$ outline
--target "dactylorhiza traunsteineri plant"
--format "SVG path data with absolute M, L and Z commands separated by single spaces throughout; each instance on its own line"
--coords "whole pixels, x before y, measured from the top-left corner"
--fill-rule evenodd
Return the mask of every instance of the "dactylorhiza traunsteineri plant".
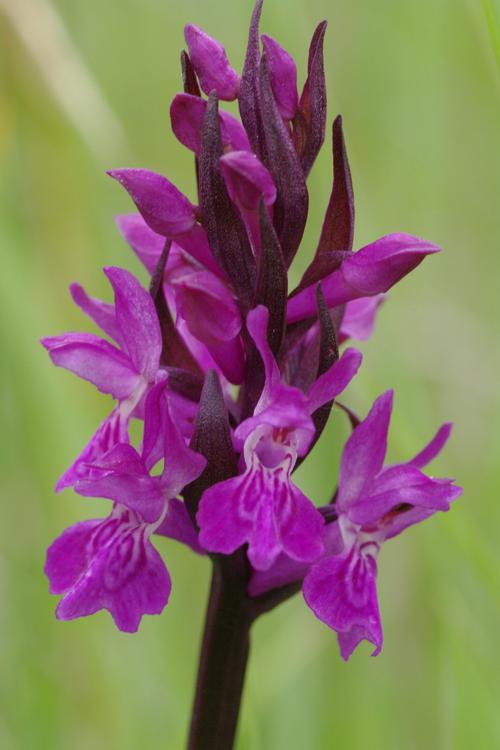
M 108 336 L 72 332 L 42 340 L 54 364 L 70 370 L 115 399 L 116 405 L 57 485 L 57 490 L 72 486 L 79 495 L 110 499 L 110 516 L 70 526 L 49 548 L 46 567 L 52 593 L 61 595 L 56 617 L 67 620 L 108 609 L 120 631 L 136 632 L 143 615 L 162 613 L 172 588 L 168 571 L 154 544 L 155 534 L 171 537 L 212 559 L 214 571 L 189 748 L 232 747 L 248 650 L 249 627 L 256 617 L 301 589 L 308 608 L 337 633 L 342 658 L 347 659 L 363 638 L 373 643 L 377 655 L 383 644 L 376 588 L 377 556 L 383 543 L 438 511 L 446 511 L 462 491 L 449 479 L 435 479 L 422 471 L 446 443 L 452 425 L 444 424 L 425 449 L 404 464 L 384 465 L 393 395 L 391 390 L 380 395 L 363 421 L 342 403 L 353 429 L 341 456 L 337 490 L 328 505 L 319 508 L 293 482 L 293 470 L 306 458 L 322 432 L 337 397 L 344 392 L 361 365 L 361 353 L 354 347 L 338 350 L 348 339 L 367 339 L 385 293 L 439 247 L 407 234 L 389 234 L 353 253 L 354 211 L 352 187 L 340 116 L 333 122 L 333 186 L 315 255 L 297 287 L 289 291 L 287 273 L 301 242 L 308 211 L 307 177 L 325 138 L 326 104 L 322 49 L 326 23 L 318 24 L 310 46 L 306 82 L 299 96 L 295 61 L 274 38 L 259 34 L 260 0 L 252 18 L 243 75 L 232 69 L 222 45 L 194 25 L 184 31 L 189 52 L 182 52 L 184 92 L 176 95 L 170 109 L 172 128 L 178 140 L 195 154 L 199 205 L 195 205 L 165 177 L 144 169 L 116 169 L 108 173 L 127 190 L 139 212 L 117 217 L 121 233 L 152 276 L 149 291 L 126 269 L 104 268 L 114 294 L 114 305 L 91 297 L 77 283 L 69 287 L 74 301 Z M 143 423 L 142 443 L 134 448 L 127 432 L 132 418 Z M 219 108 L 219 102 L 238 99 L 241 120 Z

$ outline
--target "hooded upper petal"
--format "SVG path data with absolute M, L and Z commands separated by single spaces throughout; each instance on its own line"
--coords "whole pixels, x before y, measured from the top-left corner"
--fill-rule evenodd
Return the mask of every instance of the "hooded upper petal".
M 118 181 L 127 190 L 145 221 L 153 231 L 165 237 L 174 237 L 189 231 L 194 225 L 196 221 L 195 210 L 190 201 L 166 178 L 149 170 L 141 169 L 118 169 L 108 171 L 109 175 Z
M 272 176 L 256 155 L 246 149 L 242 151 L 231 151 L 221 157 L 220 162 L 222 172 L 231 200 L 243 209 L 257 211 L 261 197 L 265 205 L 270 206 L 276 201 L 276 189 Z
M 219 42 L 207 34 L 200 28 L 192 24 L 185 25 L 184 33 L 192 64 L 199 78 L 201 87 L 205 94 L 209 95 L 212 90 L 216 91 L 219 99 L 231 101 L 237 98 L 239 87 L 239 76 L 229 63 L 225 49 Z
M 406 234 L 392 234 L 381 238 L 351 255 L 342 263 L 341 272 L 346 282 L 363 295 L 372 295 L 387 291 L 396 283 L 420 264 L 427 255 L 436 253 L 440 251 L 439 247 L 425 240 Z
M 206 101 L 197 96 L 182 93 L 176 95 L 172 102 L 170 110 L 172 129 L 178 140 L 185 146 L 198 155 L 201 147 L 201 134 L 207 105 Z M 224 150 L 250 150 L 250 144 L 245 130 L 240 122 L 231 114 L 220 111 L 219 116 L 221 134 Z
M 390 288 L 418 266 L 427 255 L 439 252 L 439 247 L 422 239 L 405 234 L 391 234 L 383 237 L 352 254 L 347 254 L 339 269 L 322 279 L 322 290 L 328 307 L 337 307 L 358 298 L 378 295 L 387 292 Z M 290 323 L 315 314 L 316 304 L 316 286 L 311 284 L 289 300 L 287 311 L 287 318 Z

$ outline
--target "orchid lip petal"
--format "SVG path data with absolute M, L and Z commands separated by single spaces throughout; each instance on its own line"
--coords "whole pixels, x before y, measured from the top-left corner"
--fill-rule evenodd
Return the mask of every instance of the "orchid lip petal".
M 290 472 L 295 459 L 288 449 L 283 448 L 278 459 L 271 448 L 269 466 L 265 466 L 257 456 L 256 447 L 267 430 L 260 429 L 251 434 L 245 445 L 245 459 L 247 468 L 244 473 L 208 488 L 203 494 L 197 516 L 197 520 L 200 527 L 200 542 L 207 550 L 229 554 L 246 542 L 249 546 L 248 557 L 254 568 L 261 570 L 269 569 L 282 551 L 294 559 L 303 562 L 310 562 L 319 558 L 324 550 L 323 534 L 324 524 L 323 518 L 307 497 L 290 481 Z
M 69 620 L 92 614 L 106 608 L 111 614 L 118 628 L 125 632 L 134 632 L 138 629 L 142 616 L 146 614 L 160 614 L 168 602 L 171 586 L 169 574 L 160 557 L 149 540 L 150 532 L 137 515 L 117 505 L 108 519 L 81 522 L 67 529 L 48 549 L 45 572 L 49 579 L 51 593 L 63 594 L 56 611 L 58 619 Z
M 328 557 L 313 566 L 304 581 L 303 592 L 306 603 L 318 618 L 337 632 L 342 658 L 347 660 L 360 642 L 364 639 L 369 640 L 376 647 L 373 655 L 377 655 L 381 650 L 383 639 L 377 596 L 376 582 L 377 568 L 375 559 L 370 555 L 365 555 L 354 545 L 352 548 L 341 554 Z

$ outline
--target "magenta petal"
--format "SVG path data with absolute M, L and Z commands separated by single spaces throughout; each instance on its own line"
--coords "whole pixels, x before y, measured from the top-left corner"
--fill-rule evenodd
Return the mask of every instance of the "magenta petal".
M 273 38 L 263 33 L 261 37 L 268 64 L 270 82 L 275 99 L 280 113 L 284 119 L 292 120 L 297 112 L 298 104 L 297 75 L 297 71 L 295 62 L 289 53 Z
M 193 258 L 215 274 L 220 277 L 224 277 L 223 272 L 217 264 L 214 258 L 209 245 L 206 233 L 202 226 L 196 224 L 187 232 L 176 237 L 176 243 Z
M 170 110 L 172 129 L 175 135 L 181 143 L 198 155 L 201 147 L 201 133 L 206 110 L 207 102 L 199 97 L 188 94 L 177 94 L 174 98 Z M 238 120 L 227 112 L 219 112 L 221 134 L 224 150 L 251 150 L 246 131 Z
M 268 207 L 276 201 L 276 189 L 271 175 L 254 153 L 245 150 L 243 151 L 232 151 L 221 157 L 220 163 L 226 186 L 232 201 L 243 209 L 254 211 L 258 209 L 260 199 L 262 198 Z
M 75 486 L 75 492 L 87 497 L 100 497 L 110 499 L 123 505 L 141 516 L 146 522 L 153 523 L 159 518 L 164 509 L 165 501 L 159 478 L 150 476 L 142 459 L 132 446 L 128 444 L 119 444 L 93 464 L 89 478 L 78 481 Z
M 324 373 L 315 382 L 312 386 L 308 395 L 310 412 L 312 413 L 321 406 L 335 398 L 347 387 L 357 372 L 361 364 L 362 356 L 360 352 L 353 348 L 348 348 L 343 353 L 341 357 Z
M 415 268 L 427 255 L 439 252 L 440 248 L 422 239 L 405 234 L 392 234 L 383 237 L 376 241 L 364 247 L 344 261 L 341 267 L 341 272 L 347 283 L 365 295 L 372 295 L 386 292 L 396 283 Z
M 140 214 L 127 214 L 114 217 L 120 232 L 132 249 L 151 275 L 153 274 L 165 245 L 165 237 L 156 233 L 149 227 Z
M 412 459 L 407 463 L 418 468 L 423 468 L 433 460 L 441 451 L 449 439 L 452 429 L 452 423 L 444 423 L 439 429 L 436 434 L 426 447 L 421 451 Z
M 240 335 L 242 324 L 240 311 L 231 293 L 221 279 L 209 271 L 195 268 L 182 257 L 174 264 L 169 265 L 167 276 L 168 288 L 174 291 L 177 314 L 177 325 L 182 319 L 186 323 L 190 333 L 197 339 L 206 345 L 211 355 L 229 381 L 236 384 L 241 383 L 244 375 L 244 353 Z
M 247 590 L 249 596 L 254 597 L 276 588 L 282 587 L 295 582 L 301 581 L 310 569 L 310 564 L 298 561 L 289 557 L 284 553 L 280 553 L 271 567 L 266 570 L 261 570 L 253 569 L 249 584 Z
M 248 558 L 253 567 L 258 570 L 267 570 L 275 561 L 282 550 L 278 534 L 277 521 L 274 510 L 272 498 L 268 489 L 260 486 L 258 482 L 254 482 L 251 491 L 261 491 L 260 501 L 255 504 L 253 516 L 253 527 L 248 539 Z M 248 504 L 248 495 L 245 499 Z
M 279 523 L 282 546 L 287 555 L 298 561 L 310 562 L 319 558 L 325 550 L 324 539 L 325 530 L 323 517 L 310 501 L 290 480 L 287 488 L 291 497 L 289 513 L 280 514 Z
M 341 270 L 337 270 L 320 280 L 326 304 L 330 308 L 336 307 L 344 304 L 363 295 L 347 283 L 342 275 Z M 316 284 L 312 284 L 289 299 L 287 307 L 287 322 L 292 323 L 316 314 Z
M 188 46 L 191 62 L 199 78 L 201 87 L 205 94 L 209 95 L 212 90 L 216 91 L 219 99 L 231 101 L 237 98 L 239 87 L 239 77 L 235 70 L 230 66 L 224 47 L 216 40 L 211 37 L 198 27 L 188 23 L 184 30 L 186 42 Z
M 280 383 L 274 390 L 272 399 L 261 411 L 258 403 L 255 411 L 255 415 L 242 422 L 236 429 L 234 434 L 238 446 L 260 425 L 265 424 L 280 430 L 281 429 L 293 430 L 295 434 L 297 452 L 301 456 L 305 454 L 314 436 L 315 428 L 309 413 L 309 407 L 306 397 L 299 389 Z
M 381 650 L 383 638 L 377 599 L 376 582 L 377 567 L 374 558 L 370 555 L 362 555 L 357 548 L 353 547 L 344 555 L 327 558 L 314 566 L 304 580 L 303 593 L 307 604 L 318 618 L 338 633 L 342 658 L 347 660 L 360 641 L 365 639 L 376 645 L 373 655 L 377 655 Z
M 51 594 L 63 594 L 71 588 L 85 572 L 88 558 L 87 549 L 89 543 L 95 530 L 102 525 L 103 521 L 99 518 L 78 523 L 66 529 L 51 545 L 48 549 L 46 562 L 44 570 L 49 580 L 49 590 Z
M 190 230 L 196 222 L 194 207 L 186 197 L 166 178 L 156 173 L 143 169 L 118 169 L 109 171 L 108 174 L 122 184 L 129 194 L 146 222 L 153 231 L 166 237 L 174 237 Z
M 163 493 L 166 498 L 172 498 L 179 494 L 184 487 L 196 479 L 206 467 L 207 462 L 205 457 L 189 448 L 186 444 L 178 428 L 171 417 L 167 399 L 164 403 L 163 425 L 164 429 L 164 447 L 165 465 L 161 480 L 161 485 Z
M 262 392 L 254 411 L 254 416 L 249 418 L 240 424 L 235 432 L 235 437 L 240 441 L 244 441 L 259 424 L 266 424 L 279 428 L 295 429 L 297 441 L 297 448 L 299 455 L 304 455 L 314 435 L 315 428 L 309 413 L 308 400 L 304 393 L 297 388 L 282 383 L 279 368 L 271 351 L 267 335 L 269 313 L 266 307 L 260 305 L 249 312 L 247 319 L 247 328 L 259 352 L 264 364 L 265 380 Z
M 176 272 L 168 275 L 167 280 L 175 291 L 175 300 L 178 313 L 185 319 L 192 334 L 200 340 L 207 344 L 224 341 L 231 341 L 240 333 L 242 325 L 241 314 L 234 298 L 226 286 L 219 278 L 209 271 L 205 270 L 196 270 L 186 265 L 183 270 L 181 266 Z
M 205 551 L 199 543 L 198 537 L 186 507 L 182 501 L 176 498 L 169 499 L 167 515 L 161 525 L 156 529 L 155 533 L 178 541 L 188 546 L 195 552 L 201 555 L 206 555 Z
M 132 394 L 139 384 L 141 379 L 139 374 L 133 367 L 128 357 L 106 341 L 92 334 L 78 333 L 69 333 L 59 336 L 42 338 L 41 343 L 48 351 L 52 361 L 56 365 L 69 370 L 80 377 L 94 384 L 101 392 L 109 394 L 119 400 L 126 399 Z
M 122 345 L 122 335 L 116 320 L 115 309 L 113 305 L 92 297 L 88 296 L 83 287 L 76 283 L 72 283 L 69 288 L 73 300 L 85 314 L 89 316 L 102 330 L 120 346 Z
M 337 502 L 337 507 L 340 512 L 346 511 L 363 493 L 374 477 L 381 470 L 387 449 L 387 436 L 392 408 L 393 392 L 389 390 L 377 398 L 368 415 L 352 433 L 345 444 L 341 460 L 339 476 L 339 488 Z
M 307 573 L 311 567 L 311 563 L 305 563 L 293 559 L 282 552 L 271 567 L 266 571 L 253 570 L 247 590 L 249 595 L 254 597 L 273 589 L 301 580 Z M 329 523 L 323 528 L 325 553 L 329 555 L 340 554 L 344 546 L 338 523 Z
M 265 376 L 265 384 L 258 404 L 255 411 L 257 412 L 263 410 L 269 403 L 273 396 L 273 392 L 277 387 L 281 385 L 281 378 L 279 369 L 270 348 L 267 335 L 269 313 L 266 307 L 260 305 L 248 313 L 247 320 L 247 329 L 255 343 L 264 364 Z
M 131 273 L 123 269 L 114 267 L 106 267 L 105 272 L 113 288 L 115 295 L 115 301 L 116 319 L 121 331 L 123 342 L 133 364 L 148 382 L 153 382 L 157 374 L 162 348 L 162 337 L 159 322 L 154 303 L 151 296 Z
M 382 529 L 385 541 L 399 535 L 409 527 L 425 520 L 435 514 L 436 510 L 419 507 L 412 507 L 403 511 L 389 513 L 383 522 Z
M 252 529 L 252 516 L 240 508 L 240 498 L 247 486 L 253 479 L 248 471 L 241 475 L 216 484 L 207 489 L 202 495 L 196 519 L 200 528 L 199 541 L 202 547 L 209 551 L 230 554 L 244 544 L 248 539 Z
M 243 345 L 239 335 L 230 341 L 214 342 L 207 344 L 208 351 L 223 375 L 230 383 L 237 385 L 242 384 L 244 377 L 244 366 L 245 362 Z
M 375 323 L 375 319 L 379 308 L 386 298 L 387 295 L 382 294 L 370 297 L 359 298 L 351 301 L 346 304 L 344 313 L 340 327 L 340 331 L 339 342 L 341 343 L 349 338 L 357 340 L 366 340 L 372 335 Z
M 97 461 L 112 448 L 119 443 L 124 443 L 128 441 L 128 417 L 124 417 L 118 407 L 103 421 L 94 435 L 75 461 L 59 479 L 56 486 L 56 492 L 60 492 L 65 488 L 74 485 L 77 481 L 88 478 L 91 464 Z
M 103 608 L 110 612 L 118 628 L 125 632 L 136 632 L 143 614 L 160 614 L 167 603 L 171 587 L 170 578 L 161 558 L 150 542 L 147 531 L 134 514 L 117 510 L 105 521 L 90 521 L 79 524 L 65 531 L 49 548 L 45 570 L 51 584 L 51 592 L 64 594 L 57 608 L 57 619 L 68 620 L 92 614 Z
M 348 516 L 355 524 L 366 525 L 375 524 L 380 518 L 382 527 L 385 515 L 398 506 L 403 505 L 417 506 L 434 510 L 447 511 L 451 502 L 461 493 L 461 489 L 448 482 L 433 479 L 425 475 L 416 467 L 405 465 L 399 465 L 384 470 L 371 484 L 369 488 L 359 501 L 353 503 L 348 510 Z
M 392 234 L 381 238 L 345 258 L 340 268 L 322 279 L 322 290 L 327 304 L 330 308 L 344 304 L 361 297 L 374 296 L 386 292 L 396 283 L 420 264 L 426 255 L 439 252 L 440 248 L 428 242 L 407 234 Z M 316 289 L 314 284 L 307 287 L 290 299 L 287 308 L 287 321 L 291 323 L 315 314 L 316 304 Z
M 166 391 L 167 386 L 166 381 L 162 379 L 150 389 L 145 400 L 144 409 L 144 426 L 142 446 L 142 459 L 149 472 L 164 456 L 164 443 L 166 399 L 167 398 Z
M 290 463 L 287 459 L 273 468 L 266 468 L 255 458 L 244 474 L 211 487 L 203 494 L 197 516 L 200 532 L 199 540 L 202 546 L 211 551 L 228 554 L 248 541 L 248 557 L 254 568 L 264 570 L 269 569 L 282 551 L 297 561 L 311 562 L 323 553 L 323 518 L 310 502 L 289 480 Z

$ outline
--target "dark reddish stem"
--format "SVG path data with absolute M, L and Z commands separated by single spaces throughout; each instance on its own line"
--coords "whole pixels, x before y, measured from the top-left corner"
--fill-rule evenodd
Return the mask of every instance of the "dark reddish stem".
M 302 580 L 294 581 L 252 598 L 247 595 L 248 567 L 245 550 L 241 549 L 229 557 L 217 555 L 213 557 L 213 572 L 202 643 L 197 681 L 187 750 L 233 750 L 250 647 L 250 631 L 252 623 L 260 616 L 268 612 L 301 590 Z M 334 506 L 326 506 L 320 509 L 327 524 L 333 522 L 337 517 Z
M 250 644 L 250 628 L 254 618 L 251 603 L 246 594 L 246 576 L 241 569 L 245 559 L 234 560 L 234 555 L 229 558 L 215 558 L 210 594 L 208 603 L 188 745 L 188 750 L 233 750 Z

